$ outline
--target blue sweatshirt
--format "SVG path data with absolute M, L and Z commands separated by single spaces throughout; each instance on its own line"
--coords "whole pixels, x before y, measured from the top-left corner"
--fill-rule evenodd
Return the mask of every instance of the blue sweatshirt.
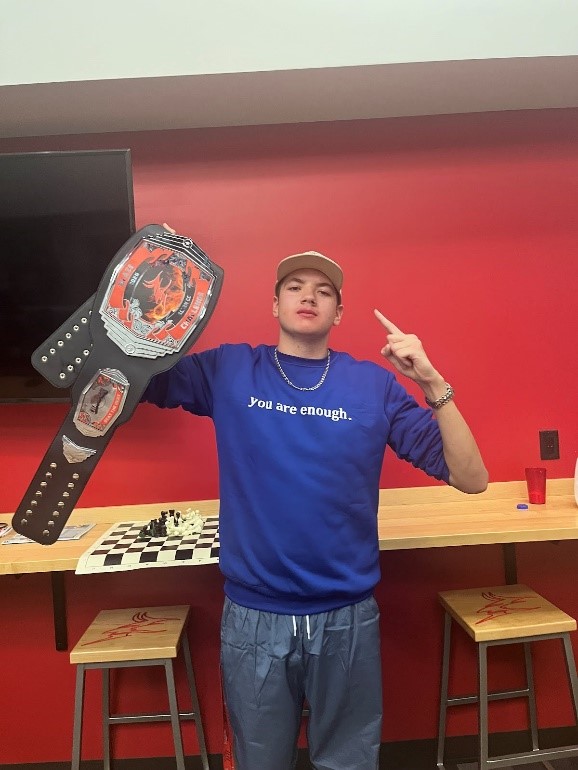
M 276 365 L 273 346 L 226 345 L 183 358 L 173 368 L 152 378 L 142 400 L 167 408 L 181 407 L 194 414 L 213 418 L 218 450 L 220 482 L 220 567 L 226 579 L 225 592 L 231 600 L 249 608 L 286 614 L 314 614 L 358 602 L 370 595 L 380 576 L 377 525 L 379 481 L 385 448 L 389 444 L 397 455 L 436 478 L 448 482 L 449 472 L 444 459 L 439 428 L 431 410 L 420 407 L 389 371 L 371 362 L 358 361 L 345 353 L 332 351 L 329 371 L 323 385 L 314 391 L 299 391 L 285 382 Z M 327 362 L 278 354 L 282 368 L 295 385 L 308 388 L 318 383 Z

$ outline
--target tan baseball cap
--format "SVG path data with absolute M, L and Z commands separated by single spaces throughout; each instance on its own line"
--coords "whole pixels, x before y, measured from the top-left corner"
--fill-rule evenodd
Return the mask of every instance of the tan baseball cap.
M 316 251 L 309 251 L 285 257 L 279 264 L 277 268 L 277 282 L 281 281 L 288 275 L 296 270 L 305 269 L 314 269 L 319 271 L 327 276 L 338 292 L 342 292 L 343 274 L 341 267 L 334 261 Z

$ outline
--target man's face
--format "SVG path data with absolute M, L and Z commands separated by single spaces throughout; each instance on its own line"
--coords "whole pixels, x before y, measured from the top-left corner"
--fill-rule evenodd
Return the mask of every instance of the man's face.
M 282 281 L 273 303 L 273 316 L 278 318 L 282 330 L 287 333 L 321 338 L 327 336 L 333 326 L 337 326 L 340 322 L 344 306 L 338 304 L 338 297 L 336 289 L 326 276 L 319 271 L 311 269 L 302 269 L 293 272 Z

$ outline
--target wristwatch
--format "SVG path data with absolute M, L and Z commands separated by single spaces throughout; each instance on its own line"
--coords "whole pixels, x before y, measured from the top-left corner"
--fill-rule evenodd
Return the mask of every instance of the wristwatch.
M 51 383 L 60 387 L 71 386 L 71 409 L 53 440 L 14 515 L 12 525 L 17 532 L 48 546 L 56 541 L 116 428 L 131 417 L 150 379 L 156 374 L 171 368 L 199 337 L 214 310 L 221 289 L 224 273 L 190 238 L 171 234 L 159 225 L 148 225 L 137 232 L 123 245 L 106 270 L 96 293 L 32 355 L 33 364 Z
M 425 397 L 425 400 L 427 404 L 431 409 L 436 410 L 440 409 L 443 406 L 448 403 L 453 399 L 455 394 L 453 388 L 450 384 L 446 382 L 446 392 L 439 398 L 433 401 Z

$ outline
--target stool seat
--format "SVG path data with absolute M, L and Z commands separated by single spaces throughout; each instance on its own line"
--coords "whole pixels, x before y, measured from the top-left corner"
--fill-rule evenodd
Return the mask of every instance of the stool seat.
M 453 618 L 476 642 L 505 639 L 514 639 L 524 637 L 564 632 L 576 630 L 577 626 L 576 620 L 555 606 L 526 585 L 516 584 L 503 586 L 469 589 L 462 589 L 440 592 L 439 597 L 441 603 Z
M 186 605 L 172 606 L 104 610 L 99 613 L 71 651 L 70 660 L 72 664 L 103 662 L 147 660 L 159 658 L 176 658 L 181 637 L 188 618 L 190 608 Z
M 76 677 L 72 756 L 71 770 L 80 770 L 85 676 L 86 669 L 100 669 L 102 673 L 103 770 L 110 770 L 110 725 L 144 722 L 171 722 L 177 770 L 186 770 L 180 725 L 181 720 L 194 720 L 196 728 L 203 770 L 210 770 L 186 628 L 190 609 L 188 605 L 170 606 L 104 610 L 99 613 L 71 651 L 69 661 L 77 666 Z M 117 668 L 147 667 L 148 666 L 164 666 L 169 706 L 169 713 L 144 713 L 110 714 L 110 670 Z M 179 710 L 174 671 L 174 664 L 180 652 L 184 660 L 192 711 Z

